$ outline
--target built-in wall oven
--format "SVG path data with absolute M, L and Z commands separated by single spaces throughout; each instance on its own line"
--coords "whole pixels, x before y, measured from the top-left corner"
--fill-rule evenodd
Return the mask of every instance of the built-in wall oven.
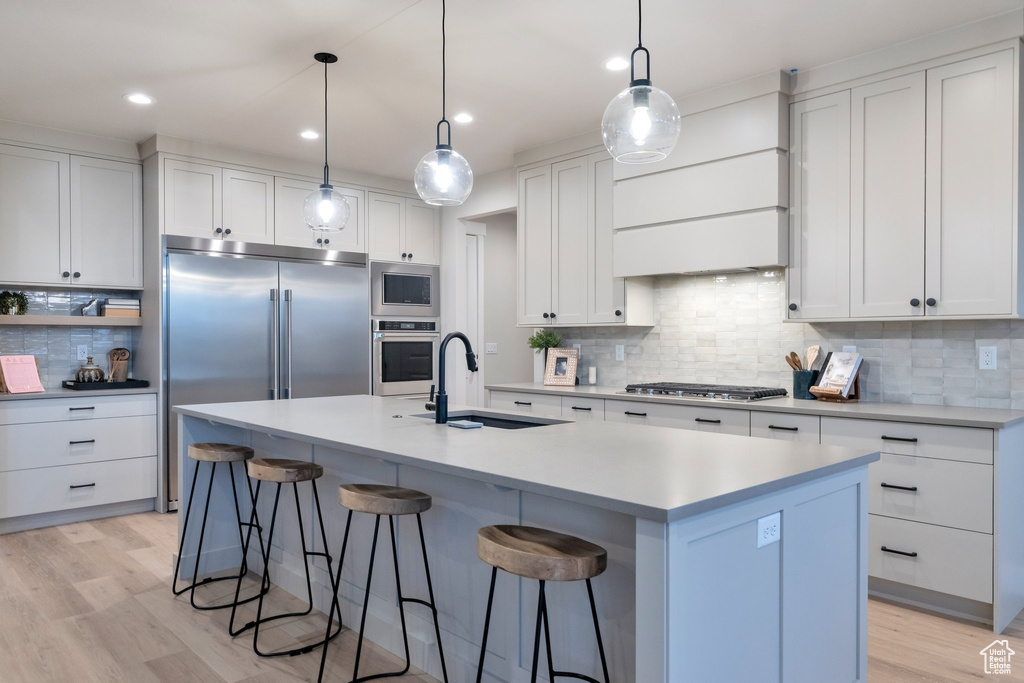
M 440 318 L 439 267 L 404 263 L 372 262 L 370 267 L 371 277 L 371 314 L 375 317 L 390 319 L 397 317 Z
M 435 373 L 439 335 L 436 321 L 373 319 L 373 394 L 380 396 L 425 396 L 429 394 L 431 385 L 436 383 Z

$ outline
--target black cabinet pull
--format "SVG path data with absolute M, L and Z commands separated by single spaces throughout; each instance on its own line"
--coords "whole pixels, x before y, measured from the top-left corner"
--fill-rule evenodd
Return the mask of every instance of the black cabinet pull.
M 919 553 L 915 552 L 907 552 L 888 548 L 884 546 L 881 546 L 881 551 L 889 553 L 896 554 L 909 557 L 917 557 Z
M 890 437 L 882 434 L 881 439 L 883 440 L 900 442 L 911 443 L 917 443 L 918 439 L 915 437 L 911 438 L 897 437 Z
M 404 259 L 408 257 L 408 254 L 404 252 L 401 255 L 402 258 Z
M 413 258 L 413 253 L 410 252 L 408 255 L 408 258 L 411 259 Z
M 932 307 L 936 306 L 937 302 L 935 298 L 929 298 L 925 301 L 927 305 Z
M 781 431 L 796 432 L 798 431 L 798 427 L 789 427 L 773 425 L 768 425 L 768 429 L 771 430 Z
M 798 307 L 796 303 L 790 303 L 789 306 L 789 310 L 791 311 L 795 311 L 799 308 Z
M 913 307 L 919 307 L 920 305 L 920 300 L 917 298 L 912 298 L 910 301 L 910 305 Z
M 69 411 L 78 411 L 91 410 L 95 410 L 95 406 L 90 406 L 88 407 L 69 407 Z
M 215 229 L 215 233 L 217 234 L 221 234 L 223 231 L 223 229 L 219 227 Z
M 81 273 L 77 271 L 76 270 L 73 274 L 73 278 L 77 278 L 81 277 Z
M 63 271 L 62 273 L 62 277 L 65 278 L 71 277 L 70 276 L 70 272 L 68 271 Z
M 94 483 L 90 483 L 88 484 L 72 485 L 71 484 L 70 489 L 76 489 L 94 487 L 97 485 Z
M 617 309 L 615 312 L 614 311 L 616 317 L 622 316 L 622 311 Z
M 325 245 L 330 243 L 330 241 L 329 239 L 325 239 L 324 242 Z
M 699 418 L 695 418 L 695 422 L 699 423 L 716 424 L 721 424 L 721 419 L 713 419 Z
M 556 316 L 556 315 L 553 311 L 550 315 L 550 316 L 553 320 Z
M 914 492 L 918 491 L 918 487 L 914 486 L 904 486 L 888 484 L 883 481 L 880 485 L 881 487 L 886 488 L 900 490 L 905 491 Z
M 323 239 L 321 238 L 319 238 L 316 240 L 317 244 L 321 244 L 323 243 Z
M 575 411 L 585 411 L 589 412 L 593 409 L 590 407 L 572 406 L 571 409 Z
M 513 401 L 515 405 L 528 406 L 532 406 L 532 402 Z
M 628 416 L 645 417 L 647 417 L 647 413 L 643 413 L 627 411 L 624 411 L 624 414 Z
M 547 318 L 551 317 L 549 313 L 545 312 L 544 314 L 543 312 L 543 318 L 547 319 Z
M 69 441 L 69 445 L 90 444 L 95 443 L 96 439 L 90 439 L 88 440 L 75 440 Z
M 225 235 L 230 235 L 232 231 L 230 230 L 232 229 L 226 229 L 224 232 Z

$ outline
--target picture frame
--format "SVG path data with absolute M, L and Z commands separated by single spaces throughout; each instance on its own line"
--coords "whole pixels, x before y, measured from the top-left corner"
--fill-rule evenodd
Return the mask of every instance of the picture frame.
M 543 382 L 545 386 L 575 386 L 579 355 L 578 348 L 548 348 L 545 374 Z

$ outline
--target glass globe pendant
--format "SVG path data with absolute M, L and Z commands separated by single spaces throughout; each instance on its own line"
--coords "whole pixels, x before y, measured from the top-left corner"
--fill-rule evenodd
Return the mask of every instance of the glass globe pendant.
M 421 158 L 414 172 L 414 184 L 418 194 L 425 203 L 437 206 L 452 206 L 462 204 L 470 194 L 473 186 L 473 172 L 467 160 L 451 147 L 451 125 L 446 118 L 446 43 L 445 26 L 446 2 L 442 0 L 442 117 L 436 127 L 436 147 Z M 441 125 L 446 125 L 447 138 L 445 143 L 441 143 Z
M 324 65 L 325 86 L 324 91 L 324 174 L 323 183 L 304 199 L 303 216 L 306 226 L 313 231 L 334 232 L 341 231 L 346 225 L 350 216 L 350 207 L 346 199 L 329 184 L 328 149 L 328 86 L 327 65 L 337 62 L 337 57 L 329 53 L 318 53 L 313 57 Z
M 605 146 L 616 161 L 623 163 L 651 163 L 666 159 L 677 143 L 681 127 L 681 115 L 673 99 L 664 91 L 653 86 L 650 77 L 650 55 L 648 50 L 642 46 L 642 38 L 638 38 L 638 46 L 632 51 L 630 61 L 631 79 L 628 87 L 617 95 L 607 106 L 602 119 L 602 135 Z M 643 52 L 646 59 L 646 78 L 641 79 L 635 78 L 635 59 L 637 52 Z M 641 27 L 642 31 L 642 7 L 641 3 Z

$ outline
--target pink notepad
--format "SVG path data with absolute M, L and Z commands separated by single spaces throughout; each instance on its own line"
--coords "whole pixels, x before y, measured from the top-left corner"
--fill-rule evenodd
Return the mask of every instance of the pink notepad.
M 0 368 L 8 391 L 13 394 L 40 392 L 44 391 L 38 372 L 34 356 L 27 355 L 19 356 L 0 356 Z

